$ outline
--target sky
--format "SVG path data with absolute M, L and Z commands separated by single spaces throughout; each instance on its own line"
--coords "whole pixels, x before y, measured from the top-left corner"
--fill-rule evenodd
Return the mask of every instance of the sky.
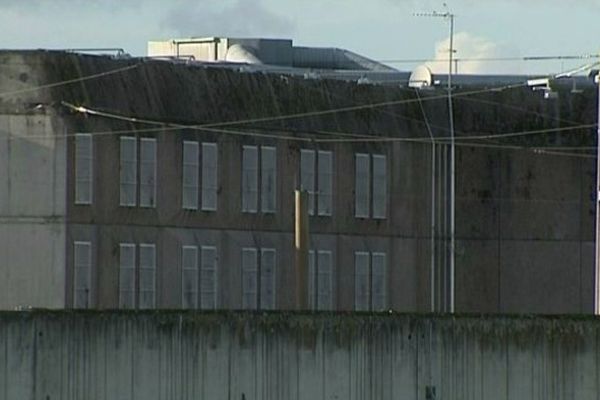
M 297 45 L 345 48 L 376 60 L 446 59 L 448 52 L 449 23 L 446 19 L 413 16 L 420 12 L 445 11 L 443 1 L 415 0 L 0 0 L 0 48 L 63 48 L 119 47 L 136 56 L 146 55 L 146 41 L 179 37 L 204 36 L 267 37 L 292 39 Z M 600 0 L 447 0 L 448 9 L 456 15 L 454 43 L 457 58 L 482 58 L 600 54 Z M 554 60 L 543 62 L 522 61 L 498 62 L 479 61 L 458 63 L 458 73 L 556 73 L 585 64 L 590 60 Z M 390 65 L 402 70 L 411 70 L 420 63 L 397 62 Z M 448 70 L 445 62 L 429 62 L 429 66 L 436 72 Z

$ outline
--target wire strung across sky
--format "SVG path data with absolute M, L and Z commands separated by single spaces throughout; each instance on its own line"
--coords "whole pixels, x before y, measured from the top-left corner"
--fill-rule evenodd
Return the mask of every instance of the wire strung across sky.
M 89 80 L 100 78 L 102 77 L 120 73 L 137 68 L 142 64 L 138 63 L 133 65 L 103 72 L 62 81 L 27 88 L 16 90 L 0 93 L 0 97 L 12 96 L 13 95 L 25 93 L 32 92 L 44 89 L 58 87 Z
M 128 122 L 159 125 L 166 129 L 157 128 L 162 130 L 173 129 L 186 129 L 245 136 L 263 137 L 275 139 L 315 143 L 348 143 L 381 142 L 402 142 L 431 144 L 431 138 L 416 138 L 377 136 L 358 138 L 333 138 L 329 139 L 293 136 L 277 134 L 266 134 L 253 131 L 233 129 L 226 129 L 208 126 L 175 124 L 162 121 L 144 119 L 96 110 L 62 102 L 65 106 L 76 112 Z M 593 155 L 578 153 L 551 151 L 546 147 L 530 147 L 515 145 L 511 145 L 465 142 L 467 141 L 526 136 L 586 129 L 594 127 L 596 124 L 585 124 L 576 126 L 540 129 L 536 130 L 473 136 L 455 137 L 456 146 L 477 147 L 532 151 L 537 154 L 548 154 L 588 158 L 594 158 Z M 116 134 L 137 132 L 141 130 L 128 130 L 124 131 L 87 132 L 92 135 L 103 134 Z M 437 143 L 447 143 L 451 138 L 436 138 Z M 323 132 L 335 135 L 342 133 L 349 134 L 345 132 Z M 572 146 L 570 150 L 576 150 Z
M 398 142 L 431 143 L 431 138 L 408 138 L 377 136 L 370 134 L 358 135 L 363 137 L 345 138 L 338 137 L 343 135 L 350 136 L 357 133 L 317 131 L 321 134 L 339 135 L 337 138 L 327 139 L 255 132 L 246 130 L 226 129 L 220 128 L 226 126 L 232 126 L 252 123 L 276 121 L 333 114 L 368 109 L 374 109 L 388 106 L 435 100 L 446 99 L 447 94 L 414 98 L 356 105 L 330 109 L 248 119 L 193 125 L 188 125 L 140 118 L 112 113 L 62 102 L 63 105 L 76 112 L 119 120 L 125 122 L 146 124 L 158 126 L 153 128 L 95 132 L 86 132 L 93 135 L 114 135 L 134 132 L 138 133 L 187 129 L 245 136 L 251 136 L 294 141 L 330 143 L 369 142 Z M 486 134 L 474 136 L 457 136 L 454 140 L 480 140 L 543 134 L 585 129 L 596 126 L 596 124 L 581 124 L 574 126 L 497 134 Z M 0 93 L 0 97 L 56 87 L 98 78 L 127 71 L 139 67 L 141 63 L 81 77 L 8 92 Z M 464 146 L 533 150 L 537 153 L 550 154 L 544 147 L 525 147 L 513 145 L 476 143 L 457 143 L 457 145 Z M 495 92 L 527 86 L 525 83 L 453 93 L 452 97 L 458 98 L 482 93 Z M 578 153 L 562 153 L 561 155 L 584 157 L 594 157 L 590 155 Z M 439 137 L 435 141 L 444 142 L 450 138 Z M 50 136 L 40 136 L 39 139 L 44 139 Z M 65 134 L 60 137 L 70 136 L 72 134 Z M 571 149 L 585 149 L 572 147 Z

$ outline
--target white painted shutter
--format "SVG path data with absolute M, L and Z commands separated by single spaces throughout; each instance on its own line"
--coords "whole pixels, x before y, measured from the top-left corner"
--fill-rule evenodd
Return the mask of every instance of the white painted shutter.
M 316 272 L 315 274 L 316 268 L 315 264 L 316 262 L 315 252 L 313 250 L 309 250 L 308 255 L 308 269 L 307 273 L 308 299 L 308 305 L 309 309 L 316 309 L 317 299 L 317 291 Z
M 275 309 L 276 302 L 275 285 L 276 252 L 275 249 L 263 248 L 261 251 L 261 267 L 260 271 L 261 277 L 261 286 L 260 290 L 261 294 L 260 299 L 261 309 L 266 310 L 270 310 Z
M 135 276 L 136 254 L 136 248 L 135 244 L 127 243 L 121 243 L 119 246 L 120 251 L 119 258 L 119 307 L 126 309 L 135 309 L 135 291 L 136 281 Z
M 73 278 L 74 286 L 74 291 L 73 308 L 89 308 L 91 305 L 91 273 L 92 263 L 91 259 L 92 253 L 91 246 L 91 242 L 74 241 L 74 274 Z
M 216 247 L 210 246 L 202 246 L 201 274 L 200 292 L 201 294 L 201 309 L 216 309 L 217 303 L 217 251 Z
M 318 151 L 318 158 L 318 216 L 332 216 L 332 169 L 333 165 L 332 158 L 332 151 Z
M 243 146 L 242 165 L 242 211 L 254 213 L 257 212 L 258 200 L 258 150 L 256 146 Z
M 303 149 L 300 152 L 300 189 L 308 192 L 308 211 L 309 215 L 314 215 L 315 205 L 315 151 Z
M 355 311 L 365 311 L 369 310 L 369 287 L 370 289 L 369 280 L 369 253 L 365 252 L 355 252 Z
M 257 250 L 254 248 L 242 248 L 242 309 L 256 309 L 257 307 L 258 284 L 257 279 Z
M 217 210 L 218 173 L 218 158 L 217 143 L 202 143 L 202 210 L 209 211 L 213 211 Z
M 385 309 L 386 305 L 385 297 L 386 293 L 385 287 L 386 281 L 385 277 L 386 253 L 372 253 L 372 276 L 371 280 L 372 284 L 371 286 L 372 298 L 372 311 L 381 311 Z
M 367 154 L 363 154 L 357 153 L 355 156 L 355 216 L 358 218 L 369 218 L 370 198 L 370 156 Z
M 387 194 L 387 176 L 386 172 L 387 168 L 386 161 L 386 156 L 382 155 L 373 155 L 373 218 L 383 219 L 386 218 Z
M 91 134 L 76 134 L 75 137 L 75 193 L 75 204 L 92 204 L 93 186 L 93 144 Z
M 184 141 L 183 144 L 182 181 L 182 208 L 187 209 L 196 210 L 198 206 L 199 168 L 199 146 L 197 142 L 189 141 Z
M 140 281 L 139 290 L 139 309 L 151 309 L 156 307 L 156 253 L 154 244 L 140 244 L 140 266 L 139 277 Z
M 317 262 L 318 266 L 317 285 L 318 289 L 317 302 L 317 308 L 320 310 L 328 310 L 332 309 L 332 251 L 319 250 L 318 253 L 318 258 Z
M 276 210 L 276 147 L 261 146 L 261 211 L 267 213 L 274 213 Z
M 120 206 L 136 206 L 137 190 L 137 143 L 135 137 L 120 137 Z
M 156 139 L 150 138 L 142 138 L 140 146 L 140 207 L 155 207 L 156 205 Z
M 198 283 L 199 279 L 198 272 L 198 251 L 196 246 L 182 246 L 182 308 L 187 309 L 194 309 L 198 307 Z

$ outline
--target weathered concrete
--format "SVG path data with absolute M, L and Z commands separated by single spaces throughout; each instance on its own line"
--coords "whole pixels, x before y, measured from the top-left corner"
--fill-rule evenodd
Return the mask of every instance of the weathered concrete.
M 223 313 L 211 314 L 165 312 L 145 313 L 74 313 L 33 311 L 0 314 L 0 400 L 27 399 L 53 400 L 100 399 L 252 399 L 271 400 L 302 399 L 419 399 L 476 400 L 485 399 L 538 400 L 596 400 L 600 389 L 599 335 L 600 319 L 522 317 L 442 317 L 402 315 L 320 314 L 315 315 Z M 426 394 L 434 391 L 435 398 Z

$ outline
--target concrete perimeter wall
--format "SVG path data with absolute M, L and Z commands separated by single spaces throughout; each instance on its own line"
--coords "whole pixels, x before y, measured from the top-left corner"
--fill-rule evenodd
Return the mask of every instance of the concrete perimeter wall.
M 209 314 L 166 312 L 144 313 L 35 312 L 0 313 L 0 399 L 247 399 L 462 399 L 579 399 L 598 399 L 600 376 L 598 347 L 600 320 L 571 318 L 437 317 L 388 314 L 268 314 L 224 313 Z

